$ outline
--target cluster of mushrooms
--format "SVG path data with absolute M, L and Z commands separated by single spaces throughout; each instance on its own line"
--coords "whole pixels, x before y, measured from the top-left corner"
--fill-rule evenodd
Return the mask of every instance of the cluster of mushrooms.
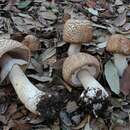
M 107 91 L 104 88 L 96 79 L 100 73 L 101 67 L 100 63 L 97 58 L 91 55 L 86 53 L 80 52 L 82 42 L 83 43 L 88 43 L 92 41 L 93 32 L 92 31 L 92 27 L 93 25 L 87 20 L 78 20 L 70 19 L 68 20 L 67 20 L 64 26 L 63 36 L 63 40 L 68 43 L 70 43 L 70 46 L 68 50 L 68 56 L 64 62 L 63 67 L 63 76 L 64 80 L 74 87 L 78 87 L 83 86 L 84 90 L 81 95 L 80 98 L 84 101 L 86 105 L 86 110 L 88 107 L 91 111 L 92 109 L 93 114 L 97 117 L 97 116 L 96 112 L 101 111 L 104 106 L 108 100 L 109 95 Z M 127 61 L 126 56 L 130 54 L 130 41 L 124 36 L 119 34 L 115 34 L 111 36 L 107 42 L 106 50 L 110 53 L 113 53 L 113 60 L 118 72 L 119 76 L 122 76 L 124 71 L 127 67 L 128 65 Z
M 62 73 L 63 75 L 63 79 L 69 84 L 75 87 L 83 86 L 84 88 L 80 98 L 85 102 L 86 106 L 91 106 L 93 112 L 96 116 L 96 111 L 101 110 L 103 107 L 105 101 L 108 100 L 109 94 L 104 88 L 96 79 L 100 73 L 101 67 L 100 63 L 97 58 L 87 53 L 80 52 L 82 42 L 83 43 L 88 43 L 92 41 L 93 30 L 91 25 L 88 20 L 78 20 L 70 19 L 66 21 L 64 27 L 63 36 L 63 40 L 68 43 L 70 43 L 70 46 L 68 50 L 68 56 L 64 62 L 63 67 Z M 44 101 L 48 98 L 52 99 L 52 94 L 44 92 L 40 90 L 30 82 L 24 73 L 29 63 L 31 54 L 27 44 L 23 44 L 17 41 L 8 39 L 0 39 L 0 64 L 1 72 L 0 77 L 2 82 L 7 78 L 11 83 L 15 90 L 17 95 L 26 108 L 35 114 L 40 115 L 42 113 L 38 110 L 38 106 L 43 103 L 44 105 Z M 120 76 L 122 76 L 125 69 L 128 65 L 126 58 L 126 55 L 130 55 L 130 41 L 122 35 L 116 34 L 111 36 L 107 43 L 106 50 L 110 52 L 114 53 L 114 62 Z M 27 43 L 26 40 L 31 37 L 29 35 L 22 43 Z M 33 38 L 36 40 L 38 39 Z
M 70 19 L 68 20 L 67 20 L 64 26 L 63 38 L 65 42 L 70 43 L 70 46 L 68 50 L 68 56 L 64 62 L 63 67 L 63 76 L 64 80 L 74 87 L 78 87 L 83 86 L 84 88 L 84 90 L 81 95 L 81 99 L 85 102 L 86 106 L 90 108 L 95 116 L 97 116 L 96 112 L 101 110 L 105 104 L 105 103 L 109 96 L 107 92 L 104 88 L 95 78 L 97 78 L 100 72 L 100 63 L 97 58 L 87 53 L 80 52 L 82 42 L 83 43 L 88 43 L 92 41 L 93 31 L 91 24 L 88 20 L 76 20 Z

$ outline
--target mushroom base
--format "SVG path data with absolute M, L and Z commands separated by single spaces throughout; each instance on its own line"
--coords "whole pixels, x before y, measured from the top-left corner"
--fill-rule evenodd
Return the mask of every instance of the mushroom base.
M 103 110 L 104 112 L 107 108 L 109 103 L 108 98 L 109 97 L 103 97 L 102 95 L 102 91 L 100 90 L 95 90 L 94 88 L 90 89 L 92 88 L 87 88 L 89 89 L 84 90 L 81 95 L 81 102 L 82 100 L 85 104 L 85 108 L 87 112 L 88 111 L 93 114 L 94 114 L 95 117 L 98 117 L 100 114 L 101 112 L 101 115 Z M 90 96 L 90 92 L 93 92 L 91 91 L 95 92 L 95 96 Z
M 103 106 L 103 102 L 107 102 L 106 101 L 108 97 L 109 96 L 107 92 L 99 82 L 86 70 L 84 69 L 79 72 L 78 73 L 78 77 L 83 86 L 85 90 L 82 92 L 81 97 L 87 106 L 91 106 L 92 109 L 90 110 L 92 110 L 94 115 L 96 116 L 96 111 L 97 111 L 101 110 Z
M 64 99 L 60 97 L 62 96 L 57 92 L 56 91 L 54 92 L 53 90 L 53 93 L 46 92 L 46 94 L 42 96 L 40 101 L 37 105 L 37 110 L 40 114 L 43 119 L 48 122 L 48 121 L 50 122 L 54 120 L 58 115 L 58 114 L 64 103 L 63 102 Z

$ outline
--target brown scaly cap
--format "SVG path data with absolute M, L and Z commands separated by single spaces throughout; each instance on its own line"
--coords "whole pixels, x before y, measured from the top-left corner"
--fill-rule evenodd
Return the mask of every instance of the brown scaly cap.
M 106 50 L 113 53 L 117 53 L 125 55 L 129 55 L 130 53 L 130 41 L 124 36 L 119 34 L 115 34 L 111 36 L 108 41 L 107 45 Z
M 29 62 L 30 60 L 30 52 L 28 48 L 20 43 L 20 42 L 14 40 L 8 39 L 0 39 L 0 57 L 3 57 L 1 56 L 7 53 L 12 57 L 14 58 L 21 59 L 22 59 Z
M 100 69 L 100 64 L 98 60 L 93 56 L 89 54 L 83 53 L 77 53 L 77 54 L 69 56 L 64 62 L 63 66 L 63 70 L 62 72 L 64 80 L 70 84 L 75 86 L 79 86 L 81 85 L 78 80 L 76 74 L 77 76 L 77 74 L 81 69 L 85 69 L 89 71 L 93 76 L 97 77 L 99 75 Z
M 22 42 L 22 43 L 28 47 L 31 51 L 36 51 L 40 49 L 41 47 L 40 40 L 39 42 L 38 38 L 32 35 L 27 35 Z
M 78 20 L 71 19 L 67 20 L 64 26 L 63 34 L 63 38 L 65 42 L 76 44 L 80 44 L 84 43 L 89 42 L 92 40 L 92 27 L 90 23 L 90 21 L 86 20 Z

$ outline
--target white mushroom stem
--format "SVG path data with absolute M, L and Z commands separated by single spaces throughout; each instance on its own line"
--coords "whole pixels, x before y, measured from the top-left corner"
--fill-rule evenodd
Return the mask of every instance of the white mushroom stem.
M 97 97 L 97 92 L 100 91 L 102 92 L 100 97 L 99 98 L 104 100 L 107 96 L 108 98 L 108 93 L 107 92 L 99 82 L 86 70 L 82 70 L 78 72 L 78 77 L 83 86 L 86 91 L 87 89 L 87 97 L 88 97 L 92 99 L 96 97 Z M 81 97 L 83 96 L 82 94 Z
M 18 96 L 21 101 L 25 106 L 27 109 L 36 114 L 40 114 L 36 112 L 37 108 L 37 105 L 40 101 L 41 96 L 45 95 L 45 93 L 44 93 L 35 87 L 27 78 L 21 69 L 18 65 L 14 65 L 11 70 L 9 74 L 9 77 L 10 81 L 12 84 Z
M 36 88 L 27 78 L 24 73 L 19 66 L 20 65 L 14 64 L 9 73 L 9 79 L 13 86 L 18 96 L 21 101 L 25 106 L 27 109 L 36 114 L 40 114 L 37 110 L 37 104 L 39 103 L 42 96 L 46 94 L 45 93 Z M 8 64 L 7 60 L 8 61 L 10 61 L 12 58 L 7 55 L 6 54 L 2 60 L 4 60 L 3 64 L 1 65 L 4 65 L 4 63 Z
M 68 54 L 69 56 L 74 54 L 80 52 L 81 46 L 81 44 L 70 44 L 68 51 Z
M 114 54 L 114 63 L 117 69 L 119 76 L 122 76 L 125 69 L 127 68 L 128 64 L 126 58 L 126 56 L 119 54 Z

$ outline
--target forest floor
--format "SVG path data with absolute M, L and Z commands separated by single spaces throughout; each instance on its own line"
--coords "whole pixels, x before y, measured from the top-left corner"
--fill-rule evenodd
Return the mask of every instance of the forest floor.
M 0 130 L 130 130 L 130 65 L 126 68 L 122 76 L 119 77 L 117 70 L 113 61 L 113 54 L 106 51 L 107 42 L 110 36 L 114 34 L 120 34 L 129 39 L 130 37 L 130 0 L 0 0 L 0 39 L 12 39 L 20 42 L 24 40 L 24 37 L 31 34 L 38 38 L 40 45 L 34 45 L 30 63 L 26 71 L 26 74 L 29 79 L 38 89 L 52 93 L 57 92 L 58 94 L 58 105 L 55 100 L 51 100 L 52 103 L 44 105 L 47 108 L 42 108 L 45 113 L 45 116 L 38 116 L 28 111 L 19 99 L 11 84 L 1 84 L 0 91 Z M 101 67 L 101 71 L 97 79 L 107 91 L 109 95 L 109 100 L 105 109 L 96 116 L 90 112 L 94 111 L 86 107 L 85 103 L 80 98 L 80 96 L 83 91 L 83 87 L 76 87 L 71 85 L 64 81 L 62 73 L 62 67 L 65 59 L 68 57 L 67 52 L 69 46 L 70 45 L 63 40 L 63 32 L 65 21 L 70 18 L 74 19 L 91 21 L 93 28 L 93 37 L 91 43 L 82 43 L 81 52 L 90 54 L 96 57 L 100 61 Z M 50 107 L 51 107 L 55 110 L 49 115 L 45 110 Z M 127 55 L 127 61 L 129 64 L 130 58 Z M 53 115 L 53 117 L 49 116 Z

